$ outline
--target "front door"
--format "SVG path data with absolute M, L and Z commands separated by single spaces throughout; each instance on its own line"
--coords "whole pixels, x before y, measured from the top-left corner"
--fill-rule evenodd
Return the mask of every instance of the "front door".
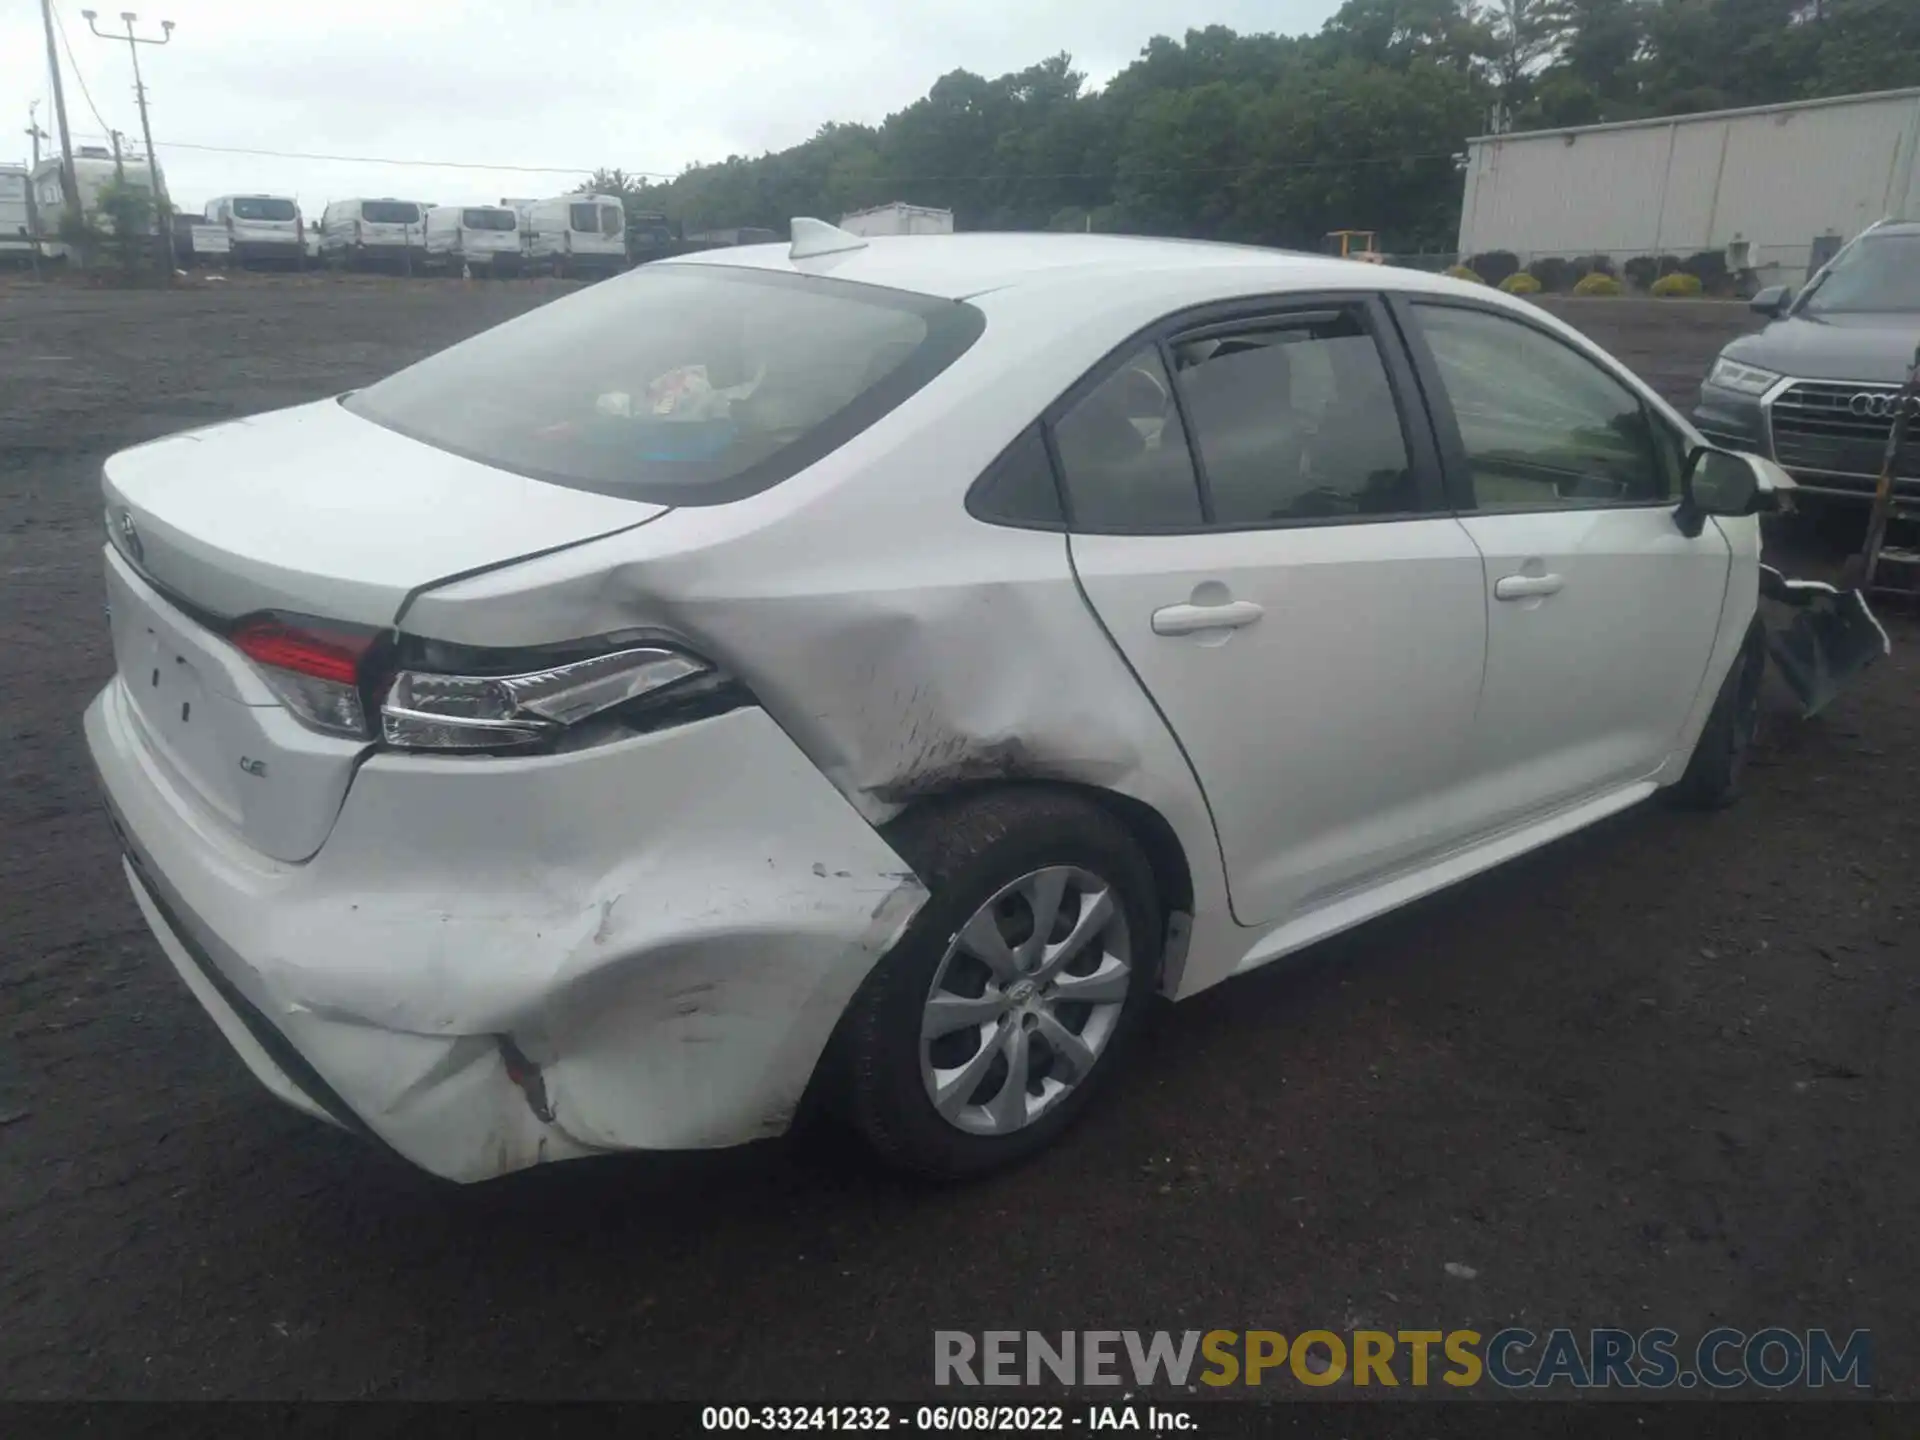
M 1436 405 L 1441 447 L 1466 487 L 1461 521 L 1484 557 L 1488 647 L 1487 672 L 1469 755 L 1475 829 L 1490 832 L 1644 779 L 1660 768 L 1674 748 L 1706 674 L 1730 572 L 1730 546 L 1714 523 L 1690 539 L 1675 526 L 1683 441 L 1620 376 L 1549 331 L 1483 308 L 1419 301 L 1402 308 L 1447 403 Z
M 1244 925 L 1275 922 L 1445 847 L 1460 831 L 1453 795 L 1481 681 L 1485 628 L 1480 557 L 1461 525 L 1444 512 L 1430 432 L 1411 406 L 1412 376 L 1399 352 L 1376 342 L 1390 324 L 1376 303 L 1346 298 L 1177 331 L 1125 358 L 1057 415 L 1052 428 L 1071 511 L 1071 558 L 1088 599 L 1189 755 L 1216 820 L 1235 914 Z

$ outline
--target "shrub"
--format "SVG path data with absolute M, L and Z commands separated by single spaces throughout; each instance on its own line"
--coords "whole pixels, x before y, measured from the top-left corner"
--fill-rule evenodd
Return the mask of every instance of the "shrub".
M 1623 272 L 1628 282 L 1636 288 L 1643 290 L 1649 288 L 1659 275 L 1658 262 L 1654 257 L 1642 255 L 1629 258 L 1623 266 Z
M 1578 296 L 1617 296 L 1623 293 L 1623 285 L 1611 275 L 1598 271 L 1594 271 L 1585 275 L 1573 286 L 1572 293 Z
M 1572 263 L 1575 270 L 1582 275 L 1597 274 L 1609 277 L 1615 276 L 1616 272 L 1613 261 L 1610 256 L 1601 253 L 1577 257 Z
M 1449 277 L 1478 284 L 1488 283 L 1480 275 L 1466 265 L 1460 264 L 1454 264 L 1446 269 L 1443 273 Z
M 1690 256 L 1679 265 L 1680 272 L 1690 274 L 1699 279 L 1705 293 L 1720 294 L 1729 293 L 1731 278 L 1727 269 L 1723 251 L 1700 251 Z
M 1488 284 L 1499 285 L 1507 278 L 1520 270 L 1520 264 L 1517 256 L 1510 251 L 1492 251 L 1468 257 L 1463 262 Z
M 1681 270 L 1661 276 L 1650 288 L 1651 295 L 1663 298 L 1688 298 L 1701 296 L 1704 288 L 1698 276 Z
M 1518 295 L 1527 295 L 1539 293 L 1543 288 L 1540 281 L 1534 276 L 1523 271 L 1510 275 L 1500 283 L 1499 288 L 1506 293 Z
M 1569 289 L 1576 278 L 1574 267 L 1565 259 L 1554 255 L 1535 260 L 1528 267 L 1528 271 L 1544 290 L 1551 292 L 1559 292 Z

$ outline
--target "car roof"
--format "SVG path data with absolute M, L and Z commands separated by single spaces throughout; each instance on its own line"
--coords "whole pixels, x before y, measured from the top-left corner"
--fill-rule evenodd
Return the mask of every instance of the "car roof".
M 996 291 L 1044 285 L 1070 271 L 1076 278 L 1182 272 L 1221 278 L 1221 272 L 1243 272 L 1257 287 L 1281 290 L 1352 287 L 1363 274 L 1381 277 L 1382 267 L 1310 254 L 1216 242 L 1108 235 L 970 232 L 956 234 L 867 238 L 861 247 L 794 261 L 786 244 L 729 247 L 657 262 L 680 265 L 716 265 L 821 275 L 957 300 Z

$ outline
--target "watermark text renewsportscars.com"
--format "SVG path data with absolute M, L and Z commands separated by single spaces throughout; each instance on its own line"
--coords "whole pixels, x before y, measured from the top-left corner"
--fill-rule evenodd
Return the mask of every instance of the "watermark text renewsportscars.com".
M 1715 1390 L 1751 1385 L 1773 1390 L 1870 1389 L 1873 1353 L 1870 1332 L 1768 1327 L 1749 1332 L 1722 1326 L 1687 1341 L 1674 1329 L 1556 1328 L 1541 1331 L 1510 1327 L 1487 1334 L 1467 1329 L 1310 1329 L 1290 1335 L 1274 1330 L 1144 1331 L 935 1331 L 934 1380 L 938 1386 L 1207 1386 L 1216 1388 L 1273 1386 L 1407 1388 L 1496 1386 L 1508 1390 L 1594 1389 Z

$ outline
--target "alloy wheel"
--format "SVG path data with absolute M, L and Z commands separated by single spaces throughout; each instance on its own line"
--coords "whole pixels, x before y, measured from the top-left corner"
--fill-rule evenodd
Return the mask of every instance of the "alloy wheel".
M 1058 1105 L 1089 1076 L 1118 1025 L 1133 977 L 1132 956 L 1124 910 L 1109 882 L 1079 867 L 1055 866 L 1032 871 L 994 893 L 954 935 L 933 978 L 922 1012 L 920 1051 L 922 1079 L 929 1099 L 946 1122 L 967 1133 L 997 1135 L 1024 1129 Z

